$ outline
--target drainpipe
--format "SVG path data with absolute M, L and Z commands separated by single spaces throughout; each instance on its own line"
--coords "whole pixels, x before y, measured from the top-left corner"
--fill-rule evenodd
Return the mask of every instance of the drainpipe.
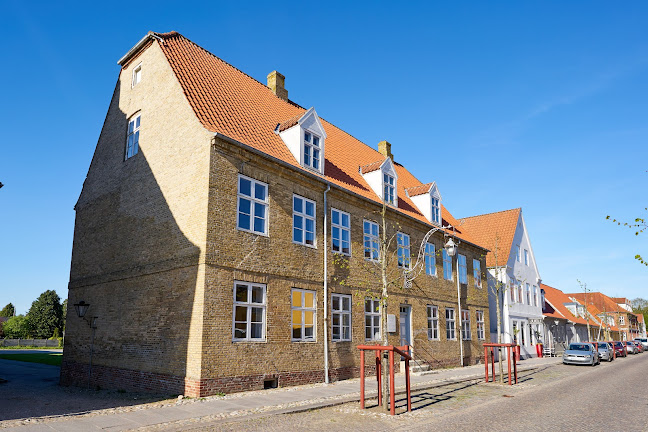
M 464 343 L 462 332 L 463 328 L 461 306 L 460 280 L 459 269 L 459 261 L 458 246 L 457 248 L 456 256 L 457 268 L 457 285 L 458 307 L 458 319 L 460 324 L 459 327 L 460 352 L 460 363 L 462 368 L 464 365 L 464 352 L 463 341 Z
M 324 231 L 323 229 L 324 237 L 323 243 L 324 261 L 324 269 L 323 273 L 324 283 L 324 317 L 323 322 L 324 326 L 323 330 L 324 340 L 324 361 L 325 383 L 329 385 L 329 377 L 328 328 L 328 270 L 327 266 L 328 262 L 327 234 L 328 230 L 328 217 L 327 198 L 327 194 L 330 189 L 330 185 L 328 183 L 323 195 L 324 209 Z

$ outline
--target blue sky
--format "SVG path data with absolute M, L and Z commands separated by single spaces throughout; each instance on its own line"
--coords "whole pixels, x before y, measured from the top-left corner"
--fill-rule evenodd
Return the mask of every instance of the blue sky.
M 436 180 L 448 208 L 457 218 L 522 206 L 543 282 L 567 292 L 578 290 L 578 278 L 591 289 L 615 296 L 648 297 L 648 269 L 632 259 L 637 252 L 648 256 L 648 233 L 640 237 L 605 220 L 607 213 L 626 220 L 647 215 L 648 200 L 648 4 L 628 1 L 621 7 L 609 2 L 323 2 L 318 4 L 251 2 L 155 2 L 131 6 L 133 10 L 91 3 L 3 1 L 0 22 L 4 31 L 0 141 L 0 228 L 0 307 L 11 301 L 22 314 L 45 289 L 54 289 L 64 298 L 67 294 L 76 202 L 97 141 L 119 70 L 116 61 L 148 31 L 177 31 L 262 82 L 274 68 L 285 75 L 290 98 L 305 107 L 314 106 L 322 116 L 373 147 L 382 139 L 390 140 L 396 158 L 424 182 Z

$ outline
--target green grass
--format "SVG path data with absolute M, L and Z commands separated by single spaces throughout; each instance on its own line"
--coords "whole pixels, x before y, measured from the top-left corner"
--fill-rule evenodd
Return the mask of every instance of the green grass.
M 0 359 L 4 359 L 11 360 L 27 362 L 40 363 L 49 365 L 60 366 L 62 359 L 62 353 L 10 353 L 8 354 L 0 353 Z

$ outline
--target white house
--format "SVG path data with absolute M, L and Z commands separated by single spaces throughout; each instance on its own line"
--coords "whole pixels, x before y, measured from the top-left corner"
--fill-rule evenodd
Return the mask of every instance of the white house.
M 520 345 L 522 358 L 536 356 L 536 344 L 541 343 L 544 332 L 542 311 L 543 295 L 540 285 L 541 280 L 521 208 L 464 218 L 462 227 L 471 234 L 476 241 L 489 249 L 486 261 L 489 273 L 488 278 L 491 340 L 497 343 L 497 328 L 496 293 L 499 285 L 499 298 L 501 317 L 502 343 L 509 343 L 515 341 Z

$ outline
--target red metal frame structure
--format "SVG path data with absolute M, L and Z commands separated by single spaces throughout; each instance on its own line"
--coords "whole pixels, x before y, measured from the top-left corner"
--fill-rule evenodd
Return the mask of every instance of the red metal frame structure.
M 511 360 L 513 360 L 513 368 L 515 384 L 518 384 L 517 369 L 517 354 L 519 347 L 514 343 L 504 343 L 500 344 L 496 343 L 484 343 L 485 373 L 485 381 L 489 383 L 489 359 L 492 366 L 492 382 L 495 382 L 495 371 L 494 348 L 497 347 L 505 347 L 507 352 L 508 378 L 508 384 L 512 386 L 513 382 L 511 375 Z
M 390 400 L 390 414 L 395 416 L 395 392 L 394 369 L 394 353 L 400 354 L 405 360 L 405 375 L 407 399 L 407 411 L 411 411 L 411 392 L 409 368 L 409 361 L 413 359 L 408 353 L 411 348 L 407 345 L 398 347 L 394 346 L 366 345 L 360 345 L 356 347 L 360 350 L 360 405 L 361 409 L 365 409 L 365 350 L 375 351 L 376 373 L 378 392 L 378 401 L 382 401 L 382 378 L 381 357 L 383 351 L 388 351 L 389 355 L 389 374 L 390 380 L 389 384 Z

